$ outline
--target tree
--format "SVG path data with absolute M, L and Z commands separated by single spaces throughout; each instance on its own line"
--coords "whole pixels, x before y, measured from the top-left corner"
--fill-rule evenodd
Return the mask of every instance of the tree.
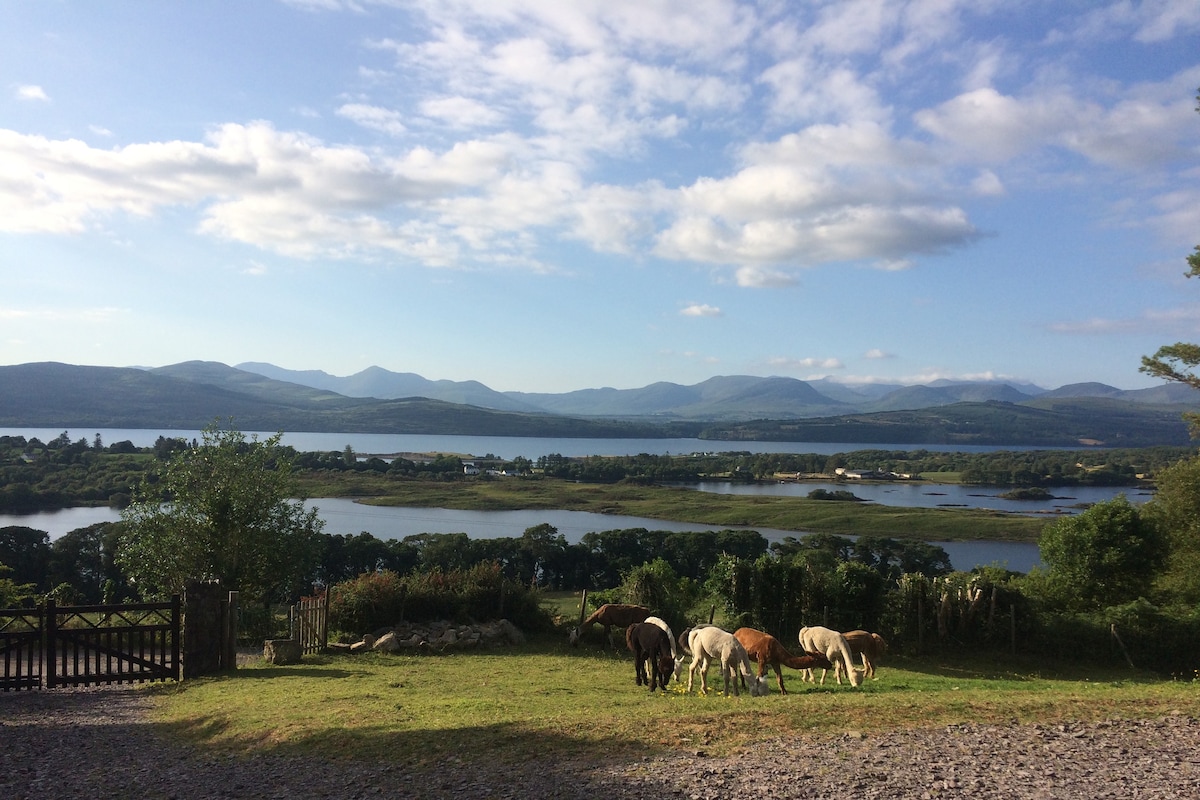
M 120 539 L 117 558 L 126 575 L 143 596 L 163 596 L 180 591 L 188 580 L 218 580 L 228 588 L 242 593 L 246 602 L 264 602 L 299 591 L 312 574 L 320 551 L 320 533 L 323 526 L 316 509 L 305 510 L 301 501 L 292 500 L 291 456 L 279 446 L 282 433 L 260 442 L 233 429 L 221 430 L 215 423 L 203 430 L 201 443 L 171 454 L 160 480 L 155 485 L 145 481 L 138 487 L 134 502 L 121 513 L 125 526 Z
M 1074 610 L 1097 610 L 1132 601 L 1147 595 L 1166 555 L 1166 542 L 1158 527 L 1142 516 L 1137 508 L 1122 496 L 1097 504 L 1081 514 L 1061 519 L 1045 527 L 1038 543 L 1042 561 L 1048 566 L 1050 583 Z
M 1143 357 L 1140 371 L 1169 381 L 1182 383 L 1200 391 L 1200 376 L 1195 372 L 1200 365 L 1200 345 L 1181 342 L 1161 347 L 1154 356 Z M 1184 277 L 1200 277 L 1200 244 L 1194 248 L 1194 253 L 1186 258 L 1189 268 Z M 1184 415 L 1193 437 L 1200 437 L 1200 414 L 1190 413 Z M 1200 92 L 1198 92 L 1196 110 L 1200 113 Z
M 1178 462 L 1157 474 L 1155 498 L 1145 505 L 1145 515 L 1160 528 L 1170 545 L 1165 568 L 1157 583 L 1171 601 L 1195 607 L 1200 601 L 1200 456 Z

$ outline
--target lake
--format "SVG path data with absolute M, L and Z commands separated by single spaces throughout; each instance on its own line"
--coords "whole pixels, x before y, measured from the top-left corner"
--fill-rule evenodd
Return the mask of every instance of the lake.
M 380 539 L 399 539 L 423 533 L 466 533 L 473 538 L 519 538 L 526 529 L 544 523 L 552 525 L 571 543 L 578 543 L 586 533 L 629 528 L 678 531 L 721 530 L 726 527 L 667 521 L 638 517 L 558 510 L 470 511 L 438 508 L 369 506 L 341 498 L 322 498 L 306 501 L 306 507 L 317 507 L 319 517 L 326 522 L 325 533 L 337 535 L 367 532 Z M 1027 572 L 1040 562 L 1036 544 L 1026 543 L 978 542 L 933 542 L 945 549 L 955 569 L 965 571 L 977 566 L 998 564 L 1019 572 Z M 18 525 L 46 531 L 52 541 L 73 530 L 100 522 L 112 522 L 120 519 L 119 511 L 109 508 L 73 508 L 60 511 L 23 515 L 0 515 L 0 527 Z M 753 527 L 769 541 L 779 541 L 788 536 L 801 537 L 804 533 Z
M 707 440 L 688 438 L 651 439 L 610 439 L 396 434 L 284 432 L 282 442 L 301 452 L 342 452 L 348 444 L 358 455 L 386 455 L 398 453 L 443 453 L 476 456 L 492 455 L 509 461 L 519 456 L 534 460 L 543 455 L 558 454 L 569 457 L 637 455 L 642 453 L 654 455 L 688 454 L 698 452 L 813 453 L 828 455 L 867 449 L 892 450 L 927 450 L 933 452 L 990 452 L 1003 450 L 1018 451 L 1053 448 L 977 446 L 780 442 L 755 442 Z M 65 429 L 72 442 L 83 438 L 90 443 L 98 433 L 104 445 L 128 440 L 138 447 L 151 447 L 159 437 L 200 440 L 201 430 L 132 429 Z M 61 428 L 0 428 L 0 436 L 21 436 L 46 442 L 56 438 L 65 431 Z M 248 438 L 253 435 L 262 441 L 276 432 L 244 432 Z
M 998 496 L 1010 490 L 1002 488 L 900 481 L 888 482 L 829 482 L 813 481 L 751 484 L 722 481 L 711 481 L 687 486 L 705 492 L 740 495 L 807 497 L 810 492 L 821 489 L 831 492 L 848 491 L 862 500 L 890 506 L 915 508 L 962 507 L 995 510 L 1027 515 L 1066 514 L 1078 513 L 1084 506 L 1106 501 L 1122 494 L 1133 504 L 1140 505 L 1153 497 L 1152 491 L 1130 487 L 1056 487 L 1048 490 L 1055 498 L 1048 500 L 1012 500 Z
M 404 453 L 449 453 L 473 456 L 493 455 L 508 460 L 521 456 L 533 460 L 552 453 L 576 458 L 591 455 L 684 454 L 699 452 L 809 453 L 830 454 L 868 449 L 958 452 L 1046 449 L 1022 447 L 723 441 L 683 438 L 661 439 L 600 439 L 394 434 L 284 432 L 283 443 L 303 452 L 342 452 L 348 444 L 359 456 Z M 314 500 L 331 534 L 369 532 L 384 540 L 422 533 L 465 533 L 478 538 L 519 537 L 526 528 L 548 522 L 573 542 L 589 531 L 642 527 L 654 530 L 696 530 L 717 528 L 656 520 L 565 511 L 535 511 L 473 512 L 444 509 L 363 506 L 345 499 Z M 1130 502 L 1138 502 L 1131 490 L 1064 489 L 1053 493 L 1072 497 L 1040 504 L 1001 500 L 993 491 L 971 487 L 918 484 L 757 484 L 707 483 L 694 487 L 701 491 L 804 495 L 816 488 L 849 489 L 861 498 L 882 504 L 919 507 L 964 506 L 1034 513 L 1061 512 L 1060 506 L 1096 502 L 1127 490 Z M 1024 573 L 1039 562 L 1036 544 L 992 542 L 938 543 L 948 552 L 956 570 L 997 563 Z M 0 515 L 0 526 L 21 525 L 49 532 L 51 539 L 93 523 L 119 520 L 119 512 L 105 508 L 76 508 L 29 515 Z M 71 441 L 92 440 L 98 434 L 105 445 L 128 440 L 138 447 L 151 447 L 159 437 L 200 439 L 201 430 L 71 428 L 64 429 Z M 0 428 L 0 434 L 51 441 L 65 431 L 61 428 Z M 758 529 L 770 540 L 797 533 Z M 243 432 L 262 441 L 275 432 Z

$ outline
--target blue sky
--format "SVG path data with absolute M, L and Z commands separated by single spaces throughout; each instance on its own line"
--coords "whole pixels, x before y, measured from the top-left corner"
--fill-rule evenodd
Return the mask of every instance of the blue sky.
M 1200 282 L 1184 279 L 1185 258 L 1200 241 L 1200 5 L 1193 0 L 1050 2 L 1043 0 L 838 0 L 834 2 L 622 0 L 322 0 L 162 3 L 10 2 L 0 4 L 0 362 L 159 366 L 188 360 L 255 361 L 346 376 L 372 365 L 434 379 L 479 380 L 495 389 L 556 392 L 740 374 L 913 384 L 941 379 L 1026 381 L 1048 388 L 1089 380 L 1132 389 L 1154 384 L 1137 370 L 1141 357 L 1172 341 L 1200 341 Z

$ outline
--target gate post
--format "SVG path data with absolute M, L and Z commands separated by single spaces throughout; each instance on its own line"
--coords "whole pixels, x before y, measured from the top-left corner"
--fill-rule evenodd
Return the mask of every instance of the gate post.
M 239 591 L 229 591 L 227 600 L 224 604 L 225 618 L 222 633 L 222 669 L 237 669 L 237 639 L 239 608 Z
M 183 633 L 181 596 L 176 592 L 171 599 L 172 606 L 171 615 L 171 662 L 174 679 L 178 682 L 183 680 L 183 666 L 181 657 L 183 644 L 181 640 Z
M 228 647 L 228 632 L 231 626 L 228 620 L 229 597 L 219 584 L 190 581 L 185 588 L 184 599 L 183 630 L 184 645 L 183 652 L 183 675 L 185 679 L 213 673 L 229 667 L 227 663 Z

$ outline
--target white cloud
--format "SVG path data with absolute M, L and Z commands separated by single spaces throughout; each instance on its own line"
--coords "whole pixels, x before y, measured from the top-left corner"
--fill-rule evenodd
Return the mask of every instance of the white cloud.
M 883 360 L 895 358 L 894 354 L 888 352 L 878 348 L 874 348 L 864 353 L 864 357 L 870 360 Z
M 1082 320 L 1063 321 L 1048 326 L 1052 332 L 1071 335 L 1127 335 L 1133 333 L 1189 337 L 1200 334 L 1200 305 L 1193 304 L 1164 309 L 1148 309 L 1135 316 L 1120 318 L 1095 317 Z
M 23 85 L 16 88 L 16 97 L 21 100 L 47 102 L 51 100 L 42 87 L 37 85 Z
M 482 127 L 489 127 L 499 124 L 504 117 L 500 112 L 474 99 L 460 96 L 429 98 L 420 104 L 420 110 L 423 115 L 448 123 L 451 127 L 464 129 Z
M 31 321 L 60 323 L 69 322 L 106 323 L 121 315 L 129 313 L 127 309 L 112 307 L 78 308 L 65 309 L 61 308 L 26 308 L 0 307 L 0 319 L 15 322 Z
M 719 308 L 705 304 L 693 304 L 684 308 L 679 312 L 681 316 L 704 317 L 713 317 L 722 316 L 722 312 Z
M 401 115 L 396 111 L 371 105 L 354 103 L 341 106 L 335 111 L 338 115 L 351 120 L 363 127 L 395 136 L 404 133 L 407 129 L 401 120 Z
M 772 368 L 792 370 L 809 370 L 813 369 L 832 370 L 839 370 L 844 368 L 844 364 L 837 358 L 827 358 L 807 357 L 803 358 L 781 357 L 773 357 L 767 360 Z

